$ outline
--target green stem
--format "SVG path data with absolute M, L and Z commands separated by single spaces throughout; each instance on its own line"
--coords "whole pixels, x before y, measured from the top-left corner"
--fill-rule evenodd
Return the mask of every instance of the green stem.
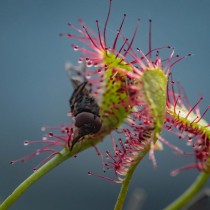
M 139 156 L 136 160 L 136 163 L 132 165 L 132 166 L 129 170 L 122 184 L 121 189 L 116 202 L 114 210 L 122 210 L 126 197 L 130 182 L 132 178 L 132 176 L 137 166 L 141 160 L 145 157 L 149 150 L 149 145 L 147 145 L 146 147 L 145 145 L 145 150 L 141 152 Z
M 129 171 L 122 184 L 120 192 L 117 199 L 117 202 L 116 202 L 114 210 L 121 210 L 123 207 L 124 203 L 127 193 L 130 182 L 133 174 L 139 162 L 138 160 L 137 164 L 136 162 Z
M 54 168 L 60 164 L 64 161 L 76 154 L 77 154 L 98 143 L 103 140 L 103 139 L 107 134 L 111 132 L 111 128 L 104 126 L 98 138 L 97 136 L 91 138 L 91 141 L 88 137 L 83 139 L 82 143 L 78 144 L 75 145 L 73 150 L 69 152 L 69 149 L 65 148 L 57 154 L 51 159 L 47 162 L 35 172 L 24 181 L 14 190 L 12 194 L 7 197 L 1 204 L 0 206 L 0 210 L 6 210 L 24 193 L 29 187 Z
M 50 160 L 35 172 L 24 181 L 15 189 L 11 195 L 7 197 L 5 201 L 0 205 L 0 210 L 7 210 L 28 188 L 40 178 L 58 165 L 60 164 L 67 159 L 72 156 L 72 153 L 68 152 L 70 151 L 66 149 L 63 149 L 60 153 L 56 155 Z
M 184 206 L 187 202 L 191 200 L 201 189 L 207 181 L 210 175 L 210 174 L 204 173 L 200 173 L 200 174 L 197 178 L 187 190 L 179 197 L 172 203 L 163 210 L 177 210 Z
M 138 157 L 136 157 L 135 162 L 128 171 L 126 176 L 123 182 L 122 183 L 121 189 L 116 202 L 114 210 L 122 210 L 125 200 L 129 186 L 130 182 L 132 178 L 132 176 L 137 166 L 140 162 L 146 155 L 149 151 L 150 149 L 150 145 L 151 141 L 148 141 L 147 143 L 146 141 L 144 146 L 145 146 L 144 150 L 140 152 Z M 157 139 L 154 139 L 154 141 L 155 143 Z

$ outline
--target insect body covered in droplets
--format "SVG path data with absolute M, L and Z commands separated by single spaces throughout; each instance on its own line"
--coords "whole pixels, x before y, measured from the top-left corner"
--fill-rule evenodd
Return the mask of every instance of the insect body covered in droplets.
M 75 88 L 70 98 L 69 102 L 72 116 L 74 117 L 75 121 L 75 128 L 73 137 L 70 148 L 72 150 L 75 144 L 85 136 L 89 134 L 93 134 L 98 132 L 101 128 L 102 124 L 99 113 L 99 109 L 100 109 L 94 97 L 92 96 L 91 95 L 91 91 L 87 89 L 88 83 L 88 82 L 85 78 L 83 82 L 76 80 L 74 80 L 71 76 L 71 80 Z

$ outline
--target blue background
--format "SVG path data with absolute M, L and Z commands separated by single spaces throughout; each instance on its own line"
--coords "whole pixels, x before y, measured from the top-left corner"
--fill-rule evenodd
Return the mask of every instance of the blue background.
M 68 102 L 71 91 L 71 86 L 64 70 L 64 64 L 68 61 L 76 63 L 79 53 L 74 51 L 69 47 L 74 41 L 59 36 L 60 32 L 72 32 L 72 29 L 67 26 L 67 22 L 77 23 L 76 19 L 81 18 L 91 27 L 95 29 L 95 19 L 99 19 L 101 23 L 104 23 L 107 13 L 109 1 L 87 0 L 47 0 L 43 1 L 39 0 L 0 0 L 0 132 L 1 136 L 0 157 L 0 199 L 2 200 L 21 182 L 32 173 L 32 169 L 43 157 L 36 157 L 24 164 L 9 165 L 10 161 L 23 156 L 33 151 L 37 146 L 24 147 L 22 143 L 25 139 L 40 139 L 42 135 L 40 128 L 44 125 L 58 125 L 68 123 L 69 120 L 65 114 L 69 111 Z M 153 23 L 152 30 L 153 47 L 159 47 L 169 45 L 174 46 L 177 54 L 184 55 L 190 53 L 195 55 L 177 64 L 172 70 L 175 80 L 179 80 L 185 87 L 191 102 L 195 103 L 200 96 L 204 96 L 204 101 L 201 106 L 203 111 L 210 102 L 209 84 L 210 72 L 209 64 L 210 52 L 210 25 L 209 0 L 198 1 L 194 0 L 156 0 L 152 1 L 132 0 L 128 1 L 114 0 L 108 30 L 115 31 L 118 27 L 125 12 L 127 16 L 123 32 L 128 36 L 132 36 L 138 16 L 142 19 L 134 47 L 140 47 L 146 51 L 148 44 L 148 19 L 152 17 Z M 102 173 L 100 160 L 92 147 L 75 158 L 67 161 L 48 174 L 30 188 L 14 205 L 11 210 L 19 209 L 42 210 L 46 209 L 59 210 L 73 209 L 78 210 L 86 209 L 101 210 L 113 209 L 119 191 L 120 185 L 87 175 L 88 171 Z M 136 188 L 142 188 L 147 195 L 143 210 L 161 209 L 186 189 L 199 173 L 195 170 L 186 171 L 175 177 L 169 175 L 170 170 L 194 161 L 193 158 L 181 157 L 172 155 L 172 151 L 165 146 L 164 152 L 157 152 L 158 169 L 154 169 L 147 157 L 139 166 L 134 175 L 128 194 L 129 199 Z M 171 134 L 163 134 L 166 139 L 178 142 L 177 138 L 171 138 Z M 103 150 L 107 150 L 107 140 L 98 146 Z M 179 141 L 180 145 L 184 147 L 186 143 Z M 205 117 L 210 121 L 209 112 Z M 125 209 L 129 209 L 127 202 Z

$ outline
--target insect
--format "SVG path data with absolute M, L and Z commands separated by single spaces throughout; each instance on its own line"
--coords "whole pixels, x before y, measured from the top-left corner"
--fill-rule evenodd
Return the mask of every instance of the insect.
M 91 134 L 97 133 L 101 128 L 102 124 L 99 113 L 99 107 L 95 99 L 91 94 L 91 90 L 92 89 L 88 90 L 88 82 L 84 74 L 84 72 L 85 66 L 82 67 L 83 72 L 79 69 L 73 66 L 72 66 L 70 70 L 75 73 L 76 73 L 76 77 L 75 75 L 71 75 L 71 81 L 75 89 L 74 90 L 69 100 L 69 103 L 72 115 L 74 117 L 75 121 L 75 129 L 73 138 L 71 142 L 70 150 L 72 150 L 74 146 L 80 139 L 86 135 Z

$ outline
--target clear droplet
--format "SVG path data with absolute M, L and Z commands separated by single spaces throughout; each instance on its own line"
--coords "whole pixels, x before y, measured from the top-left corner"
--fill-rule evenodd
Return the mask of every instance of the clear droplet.
M 172 170 L 170 174 L 172 175 L 170 176 L 175 176 L 179 173 L 178 170 L 174 170 L 173 171 Z
M 36 153 L 36 155 L 39 155 L 40 154 L 40 150 L 37 150 Z
M 24 142 L 24 146 L 30 145 L 28 144 L 31 143 L 27 140 L 25 141 Z
M 41 131 L 46 131 L 46 127 L 44 125 L 42 128 L 41 126 Z
M 46 135 L 45 137 L 44 135 L 42 138 L 43 141 L 46 141 L 47 139 Z
M 83 63 L 83 59 L 81 58 L 79 58 L 78 61 L 78 63 Z
M 87 79 L 90 79 L 91 77 L 88 73 L 86 76 Z
M 75 45 L 73 48 L 75 51 L 78 51 L 79 47 Z

